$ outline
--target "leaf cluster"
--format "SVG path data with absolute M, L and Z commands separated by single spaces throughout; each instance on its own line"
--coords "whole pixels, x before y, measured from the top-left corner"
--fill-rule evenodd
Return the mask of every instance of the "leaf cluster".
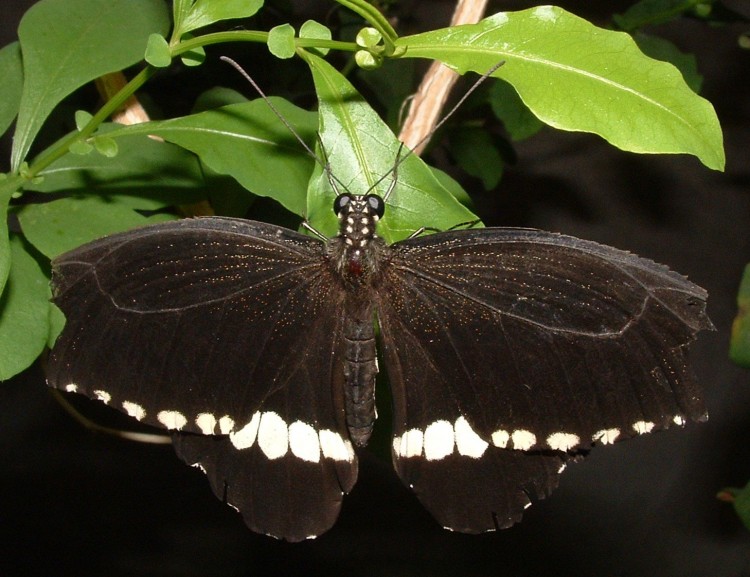
M 98 236 L 194 212 L 196 203 L 208 203 L 217 214 L 244 216 L 265 197 L 328 236 L 335 233 L 336 223 L 331 210 L 334 193 L 322 163 L 311 157 L 266 103 L 218 86 L 197 99 L 193 112 L 126 126 L 110 119 L 131 97 L 144 95 L 162 74 L 177 73 L 187 81 L 214 57 L 208 46 L 246 46 L 244 64 L 252 76 L 253 62 L 261 49 L 283 69 L 296 59 L 310 75 L 301 80 L 314 89 L 319 104 L 311 111 L 274 96 L 270 101 L 306 145 L 328 160 L 338 188 L 358 194 L 388 189 L 400 145 L 391 130 L 341 71 L 356 69 L 370 87 L 386 85 L 376 79 L 415 59 L 439 60 L 460 73 L 484 73 L 501 61 L 483 95 L 511 140 L 528 137 L 544 125 L 564 130 L 593 132 L 622 150 L 644 153 L 681 153 L 694 155 L 709 168 L 721 170 L 724 163 L 721 130 L 712 106 L 688 84 L 690 61 L 680 70 L 670 63 L 646 56 L 629 33 L 600 28 L 558 7 L 546 6 L 491 15 L 478 23 L 400 36 L 383 14 L 365 0 L 335 0 L 357 29 L 356 35 L 336 34 L 322 22 L 282 23 L 265 29 L 252 27 L 263 22 L 263 0 L 174 0 L 169 8 L 163 0 L 40 0 L 24 15 L 18 30 L 18 41 L 0 49 L 0 131 L 14 130 L 9 169 L 0 182 L 0 381 L 28 367 L 57 334 L 64 319 L 49 305 L 49 259 Z M 476 219 L 466 206 L 467 194 L 446 175 L 409 154 L 398 167 L 397 182 L 379 233 L 389 242 L 403 238 L 423 226 L 444 229 Z M 499 180 L 503 160 L 482 124 L 469 124 L 452 133 L 452 155 L 489 188 Z M 66 104 L 94 81 L 123 71 L 129 79 L 99 107 L 73 111 Z M 390 82 L 382 100 L 399 101 L 398 83 Z M 55 114 L 67 117 L 68 133 L 53 131 Z M 237 76 L 227 65 L 226 77 Z

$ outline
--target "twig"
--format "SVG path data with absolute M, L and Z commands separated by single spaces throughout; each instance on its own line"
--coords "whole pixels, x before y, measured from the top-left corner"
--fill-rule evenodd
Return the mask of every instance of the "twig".
M 417 154 L 421 153 L 427 143 L 426 135 L 431 134 L 440 118 L 442 111 L 451 89 L 457 80 L 459 75 L 441 63 L 436 61 L 429 68 L 412 100 L 409 112 L 400 133 L 399 138 L 406 146 Z M 488 0 L 458 0 L 450 25 L 458 25 L 478 22 L 484 14 Z

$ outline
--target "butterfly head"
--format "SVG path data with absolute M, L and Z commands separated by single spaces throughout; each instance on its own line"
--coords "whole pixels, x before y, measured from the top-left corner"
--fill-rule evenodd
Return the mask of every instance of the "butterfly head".
M 372 274 L 377 267 L 377 247 L 383 243 L 376 233 L 376 225 L 383 215 L 385 208 L 385 201 L 376 194 L 356 195 L 347 192 L 338 195 L 334 202 L 334 209 L 339 220 L 339 231 L 334 243 L 337 248 L 338 254 L 336 258 L 337 267 L 346 279 L 353 284 L 361 284 Z
M 376 237 L 376 224 L 384 214 L 385 204 L 382 198 L 375 194 L 355 195 L 348 193 L 338 195 L 334 202 L 334 210 L 339 220 L 339 231 L 338 236 L 343 238 L 347 246 L 360 249 L 366 247 L 370 240 Z

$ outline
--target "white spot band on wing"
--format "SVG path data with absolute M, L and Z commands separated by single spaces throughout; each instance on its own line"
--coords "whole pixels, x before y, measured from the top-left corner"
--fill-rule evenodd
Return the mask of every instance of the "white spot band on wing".
M 432 423 L 426 427 L 424 434 L 424 446 L 425 456 L 427 460 L 439 460 L 444 458 L 453 452 L 455 443 L 455 433 L 452 424 L 445 420 L 440 420 Z
M 234 429 L 235 423 L 233 419 L 226 415 L 220 418 L 218 424 L 219 422 L 219 429 L 221 434 L 226 435 L 230 434 Z
M 140 405 L 133 402 L 125 401 L 121 404 L 123 408 L 128 415 L 140 421 L 146 416 L 146 412 L 144 408 Z
M 643 421 L 638 421 L 631 426 L 636 433 L 641 434 L 650 433 L 653 429 L 655 425 L 653 422 Z
M 422 454 L 424 439 L 424 433 L 419 429 L 411 429 L 404 432 L 402 436 L 394 438 L 394 451 L 399 456 L 408 458 L 421 456 Z
M 614 443 L 617 439 L 620 436 L 621 432 L 619 428 L 612 428 L 610 429 L 604 429 L 596 432 L 592 437 L 592 441 L 596 442 L 600 442 L 605 445 Z
M 520 429 L 513 431 L 511 436 L 511 440 L 513 444 L 513 449 L 524 451 L 531 449 L 536 443 L 536 436 L 528 430 Z
M 289 444 L 289 433 L 287 424 L 277 413 L 270 411 L 262 413 L 258 430 L 258 444 L 266 457 L 272 460 L 282 457 L 287 453 Z
M 510 434 L 505 430 L 499 429 L 492 434 L 491 438 L 494 446 L 500 448 L 506 448 L 510 439 Z
M 248 423 L 239 430 L 235 432 L 229 433 L 229 437 L 232 444 L 236 449 L 241 450 L 249 448 L 254 444 L 258 431 L 261 416 L 261 412 L 255 412 Z M 221 426 L 221 418 L 220 420 L 220 428 Z
M 393 437 L 393 450 L 398 457 L 411 458 L 420 456 L 424 453 L 425 458 L 432 461 L 442 459 L 452 454 L 455 448 L 461 456 L 473 458 L 481 458 L 490 444 L 481 438 L 471 426 L 465 417 L 461 416 L 452 424 L 446 420 L 438 420 L 428 425 L 424 431 L 415 428 L 407 430 L 400 436 Z
M 467 420 L 462 416 L 456 420 L 454 427 L 456 446 L 460 455 L 466 456 L 474 458 L 478 458 L 482 456 L 486 450 L 489 444 L 481 438 L 473 429 Z
M 214 434 L 217 421 L 214 415 L 210 413 L 201 413 L 196 417 L 195 422 L 196 426 L 201 430 L 202 434 L 207 435 L 212 435 Z
M 320 445 L 324 457 L 332 460 L 353 462 L 354 457 L 354 451 L 351 442 L 342 438 L 340 434 L 330 430 L 324 429 L 319 432 Z
M 289 426 L 289 443 L 292 453 L 297 457 L 303 460 L 316 463 L 320 461 L 320 457 L 321 449 L 318 435 L 314 428 L 310 425 L 301 421 L 296 421 Z
M 170 430 L 179 430 L 183 428 L 187 422 L 187 418 L 179 411 L 167 410 L 166 411 L 162 411 L 157 414 L 157 420 L 165 427 Z
M 580 444 L 580 439 L 577 435 L 570 433 L 558 432 L 550 435 L 546 440 L 549 447 L 554 450 L 563 451 L 568 451 L 574 448 Z

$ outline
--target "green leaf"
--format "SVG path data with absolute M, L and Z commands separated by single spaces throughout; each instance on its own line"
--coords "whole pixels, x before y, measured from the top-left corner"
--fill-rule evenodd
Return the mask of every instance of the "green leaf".
M 171 64 L 172 56 L 170 47 L 165 37 L 157 33 L 153 33 L 148 38 L 144 59 L 151 65 L 157 68 L 166 68 Z
M 232 176 L 254 194 L 273 198 L 294 214 L 303 215 L 305 208 L 304 193 L 314 162 L 264 101 L 258 100 L 227 106 L 184 117 L 129 126 L 107 133 L 111 137 L 119 137 L 126 134 L 154 134 L 193 152 L 215 172 Z M 272 98 L 270 100 L 287 121 L 310 146 L 315 141 L 316 114 L 301 109 L 282 99 Z
M 383 62 L 383 58 L 366 50 L 358 50 L 355 54 L 355 64 L 364 70 L 374 70 L 380 67 Z
M 57 192 L 80 194 L 97 192 L 108 197 L 115 195 L 132 198 L 130 206 L 144 210 L 155 210 L 168 205 L 195 203 L 206 198 L 206 190 L 201 166 L 193 154 L 175 145 L 158 141 L 144 135 L 122 136 L 115 140 L 111 136 L 111 126 L 103 126 L 93 142 L 105 139 L 116 143 L 119 154 L 113 158 L 92 154 L 85 156 L 65 155 L 41 172 L 42 179 L 37 182 L 25 184 L 26 189 L 44 193 Z
M 217 86 L 209 89 L 199 95 L 194 104 L 192 112 L 196 113 L 221 107 L 232 104 L 238 104 L 248 102 L 247 96 L 236 90 L 229 88 Z
M 537 133 L 544 125 L 537 117 L 532 114 L 511 85 L 500 79 L 495 79 L 489 91 L 489 102 L 496 117 L 502 121 L 508 134 L 513 141 L 520 141 Z
M 742 521 L 746 528 L 750 529 L 750 482 L 742 489 L 737 490 L 734 496 L 735 497 L 734 504 L 735 510 Z
M 241 218 L 247 218 L 249 211 L 259 198 L 241 186 L 237 181 L 226 175 L 217 175 L 206 166 L 206 177 L 208 185 L 208 202 L 217 215 Z M 276 210 L 280 212 L 285 210 L 276 204 Z M 252 216 L 257 220 L 267 220 L 263 218 L 257 218 L 257 214 Z M 274 220 L 268 220 L 277 224 L 284 224 Z M 296 223 L 289 227 L 294 229 Z
M 313 20 L 307 20 L 301 27 L 299 33 L 300 38 L 323 40 L 332 40 L 332 35 L 331 31 L 328 27 Z M 330 51 L 326 48 L 315 48 L 315 50 L 319 55 L 324 56 Z
M 721 129 L 712 105 L 689 89 L 677 69 L 669 64 L 651 59 L 642 54 L 631 37 L 624 33 L 604 30 L 557 7 L 542 6 L 529 10 L 496 14 L 477 23 L 438 30 L 397 39 L 397 47 L 406 48 L 405 57 L 435 58 L 461 73 L 472 71 L 484 73 L 502 60 L 506 63 L 493 74 L 512 84 L 528 108 L 545 123 L 563 130 L 590 132 L 598 134 L 620 149 L 642 153 L 686 153 L 695 155 L 709 168 L 722 169 L 725 162 Z
M 750 368 L 750 263 L 745 268 L 738 292 L 737 299 L 737 305 L 738 311 L 732 326 L 731 334 L 729 355 L 732 361 L 741 366 L 746 368 Z
M 449 191 L 452 196 L 460 203 L 468 207 L 472 204 L 471 198 L 458 182 L 449 175 L 441 170 L 434 167 L 430 167 L 435 177 L 441 185 L 444 188 Z
M 152 33 L 165 34 L 169 28 L 169 15 L 163 0 L 40 0 L 24 16 L 19 27 L 19 37 L 23 56 L 24 84 L 12 152 L 12 169 L 18 170 L 42 124 L 57 104 L 76 89 L 101 75 L 123 69 L 142 59 L 148 36 Z
M 703 79 L 702 75 L 698 72 L 697 61 L 694 55 L 681 52 L 674 44 L 664 38 L 648 35 L 641 33 L 635 33 L 634 38 L 641 50 L 648 56 L 655 59 L 671 63 L 680 71 L 685 81 L 692 90 L 696 93 L 700 93 L 702 85 Z
M 20 46 L 18 42 L 14 42 L 0 49 L 0 85 L 0 135 L 4 134 L 17 114 L 21 96 L 23 81 L 23 72 Z
M 365 27 L 358 31 L 354 42 L 365 49 L 359 50 L 355 53 L 355 61 L 358 66 L 365 70 L 373 70 L 379 68 L 383 62 L 384 44 L 383 46 L 384 38 L 380 31 L 371 27 Z
M 184 65 L 192 67 L 201 65 L 205 61 L 206 55 L 205 50 L 202 45 L 181 54 L 180 58 Z M 187 33 L 182 38 L 185 40 L 193 38 L 193 34 Z
M 10 241 L 10 251 L 13 258 L 6 290 L 0 300 L 0 381 L 8 379 L 30 366 L 46 346 L 49 329 L 48 318 L 48 310 L 50 294 L 49 281 L 34 258 L 26 251 L 21 239 L 14 235 Z
M 743 488 L 731 487 L 726 487 L 721 489 L 716 496 L 721 501 L 731 503 L 740 519 L 747 529 L 750 529 L 750 481 Z
M 95 148 L 99 153 L 108 158 L 114 158 L 118 153 L 118 146 L 116 141 L 106 136 L 97 136 L 93 138 L 93 143 Z
M 615 14 L 612 19 L 621 29 L 629 32 L 648 25 L 655 25 L 665 23 L 678 17 L 700 4 L 705 3 L 707 0 L 642 0 L 631 5 L 622 15 Z
M 25 237 L 40 252 L 51 259 L 69 250 L 106 235 L 130 229 L 148 224 L 152 221 L 137 212 L 125 203 L 117 202 L 119 197 L 105 198 L 93 195 L 61 199 L 47 203 L 26 205 L 18 210 L 18 218 Z M 168 217 L 172 220 L 177 217 Z
M 193 9 L 193 0 L 173 0 L 172 5 L 172 20 L 174 24 L 173 29 L 173 40 L 179 40 L 180 35 L 183 33 L 183 25 Z
M 49 302 L 49 311 L 48 315 L 49 325 L 49 331 L 47 341 L 47 347 L 51 349 L 54 345 L 57 338 L 64 328 L 65 322 L 65 317 L 62 311 L 55 305 L 51 302 Z
M 357 73 L 358 81 L 363 82 L 377 99 L 380 104 L 387 109 L 386 122 L 392 127 L 399 127 L 403 119 L 403 102 L 410 99 L 412 94 L 416 76 L 415 69 L 419 62 L 413 59 L 399 59 L 389 60 L 381 67 L 371 71 Z
M 10 252 L 8 222 L 7 224 L 8 205 L 13 191 L 7 178 L 6 181 L 0 182 L 3 186 L 0 190 L 0 296 L 2 295 L 5 287 L 10 269 L 11 256 Z
M 180 24 L 179 29 L 181 34 L 193 30 L 206 26 L 215 22 L 223 20 L 250 17 L 258 11 L 263 4 L 263 0 L 197 0 L 187 16 Z
M 365 27 L 358 32 L 355 39 L 356 45 L 369 49 L 374 49 L 383 42 L 383 36 L 379 31 L 371 27 Z
M 71 154 L 78 156 L 85 156 L 93 151 L 93 145 L 87 141 L 75 141 L 70 145 L 68 149 Z
M 387 126 L 341 74 L 325 61 L 312 54 L 305 54 L 311 68 L 319 101 L 320 135 L 331 170 L 336 179 L 339 192 L 349 191 L 354 194 L 363 194 L 376 191 L 384 196 L 392 181 L 390 176 L 401 144 Z M 389 242 L 405 238 L 421 227 L 449 228 L 454 225 L 477 219 L 472 213 L 458 202 L 450 192 L 443 187 L 430 168 L 417 155 L 409 155 L 398 167 L 397 184 L 388 201 L 385 215 L 379 226 L 378 233 Z M 332 210 L 334 194 L 323 170 L 318 166 L 308 189 L 308 217 L 312 225 L 323 234 L 332 235 L 337 231 L 337 220 Z
M 463 127 L 450 131 L 450 150 L 460 167 L 469 174 L 482 180 L 485 190 L 493 190 L 500 181 L 503 171 L 504 162 L 489 133 L 480 127 Z
M 87 111 L 83 110 L 76 110 L 74 114 L 75 125 L 77 130 L 80 131 L 93 119 L 93 115 Z
M 293 57 L 296 49 L 295 40 L 295 29 L 289 24 L 283 24 L 273 28 L 269 31 L 267 43 L 270 52 L 279 59 L 288 59 Z

